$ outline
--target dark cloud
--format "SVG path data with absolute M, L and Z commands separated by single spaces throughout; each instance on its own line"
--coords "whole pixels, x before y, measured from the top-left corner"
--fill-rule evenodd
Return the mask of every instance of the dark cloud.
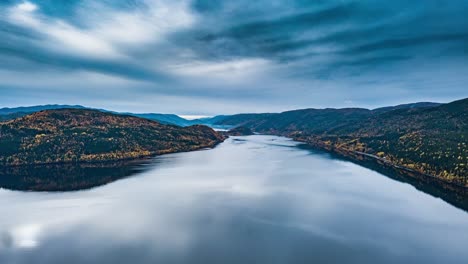
M 401 92 L 409 100 L 447 100 L 468 96 L 466 89 L 453 84 L 466 82 L 468 78 L 459 72 L 468 71 L 466 64 L 468 40 L 468 0 L 445 1 L 431 0 L 420 2 L 397 0 L 389 2 L 374 0 L 291 1 L 161 0 L 108 0 L 102 1 L 78 0 L 61 1 L 45 0 L 9 0 L 0 2 L 0 71 L 22 72 L 27 75 L 39 71 L 56 71 L 57 83 L 72 78 L 75 71 L 83 71 L 102 74 L 146 83 L 143 87 L 128 86 L 128 92 L 137 91 L 139 96 L 172 95 L 194 98 L 193 104 L 180 106 L 182 112 L 197 106 L 197 97 L 215 101 L 228 100 L 232 109 L 244 110 L 246 97 L 266 104 L 287 97 L 288 101 L 281 105 L 272 106 L 272 110 L 280 110 L 289 107 L 321 106 L 329 91 L 334 90 L 335 99 L 331 98 L 327 106 L 343 106 L 345 101 L 352 101 L 363 106 L 375 106 L 401 101 Z M 23 87 L 27 86 L 26 80 L 7 80 L 13 85 L 20 82 Z M 383 88 L 396 90 L 393 96 L 382 92 Z M 423 85 L 415 85 L 421 76 L 427 77 Z M 31 81 L 31 87 L 42 87 L 46 85 Z M 447 89 L 448 97 L 440 96 L 440 89 Z M 60 95 L 50 95 L 60 101 Z M 212 114 L 223 110 L 213 109 Z M 451 82 L 448 89 L 445 82 Z
M 78 57 L 60 55 L 52 52 L 37 52 L 34 46 L 26 47 L 20 45 L 16 46 L 4 45 L 3 47 L 0 42 L 0 58 L 4 58 L 0 62 L 1 68 L 20 70 L 18 67 L 28 67 L 32 70 L 35 68 L 49 67 L 52 69 L 64 71 L 64 74 L 69 71 L 78 70 L 82 70 L 119 76 L 131 79 L 146 81 L 169 81 L 169 77 L 146 69 L 141 65 L 130 64 L 129 62 L 114 60 L 85 59 Z M 15 63 L 10 63 L 10 58 L 19 58 L 32 64 L 18 65 Z
M 288 53 L 325 46 L 334 47 L 338 50 L 321 52 L 324 54 L 360 56 L 375 52 L 375 62 L 386 62 L 378 59 L 383 55 L 388 56 L 388 50 L 405 49 L 448 43 L 454 43 L 463 44 L 451 53 L 461 53 L 461 49 L 468 44 L 468 22 L 459 18 L 467 12 L 467 5 L 465 1 L 457 1 L 445 4 L 445 8 L 430 16 L 432 12 L 430 7 L 439 8 L 435 3 L 424 3 L 429 7 L 424 7 L 420 4 L 397 1 L 392 5 L 379 3 L 375 1 L 331 1 L 331 5 L 314 9 L 318 4 L 302 2 L 301 8 L 297 8 L 296 12 L 275 18 L 263 17 L 258 20 L 252 19 L 247 23 L 241 20 L 227 23 L 229 27 L 221 30 L 217 27 L 208 29 L 204 36 L 199 37 L 198 40 L 204 42 L 202 46 L 210 50 L 214 50 L 236 52 L 232 47 L 237 47 L 238 55 L 262 56 L 279 60 L 285 57 L 292 59 L 304 59 L 303 52 L 293 57 Z M 224 17 L 226 10 L 220 9 L 218 2 L 214 10 L 208 8 L 206 1 L 197 1 L 198 5 L 204 6 L 203 11 L 210 10 L 212 14 L 218 12 L 219 18 Z M 437 28 L 427 33 L 427 28 Z M 221 44 L 225 49 L 215 47 Z M 436 51 L 438 46 L 431 46 Z M 316 52 L 305 54 L 316 55 Z M 446 23 L 446 28 L 441 26 Z M 450 19 L 455 21 L 446 22 Z
M 458 42 L 462 44 L 468 44 L 468 31 L 467 33 L 457 34 L 450 34 L 433 35 L 417 37 L 407 38 L 393 39 L 389 39 L 378 41 L 373 43 L 369 43 L 355 47 L 345 51 L 344 54 L 356 55 L 369 53 L 374 52 L 383 52 L 387 50 L 403 49 L 421 46 L 425 46 L 437 44 L 448 43 L 454 43 Z

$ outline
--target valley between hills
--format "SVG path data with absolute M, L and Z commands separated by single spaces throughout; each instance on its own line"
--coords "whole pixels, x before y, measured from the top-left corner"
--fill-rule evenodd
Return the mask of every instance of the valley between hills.
M 250 135 L 255 133 L 285 136 L 305 143 L 313 147 L 335 153 L 357 161 L 370 159 L 384 166 L 390 166 L 404 172 L 435 179 L 462 187 L 467 187 L 468 167 L 468 99 L 462 99 L 448 104 L 426 103 L 419 103 L 380 108 L 371 110 L 360 108 L 328 109 L 306 109 L 275 113 L 225 115 L 195 120 L 187 120 L 175 115 L 119 113 L 79 106 L 54 105 L 44 106 L 0 109 L 0 162 L 0 166 L 85 162 L 97 162 L 133 159 L 149 156 L 214 147 L 228 136 Z M 210 127 L 233 128 L 228 132 L 216 132 Z

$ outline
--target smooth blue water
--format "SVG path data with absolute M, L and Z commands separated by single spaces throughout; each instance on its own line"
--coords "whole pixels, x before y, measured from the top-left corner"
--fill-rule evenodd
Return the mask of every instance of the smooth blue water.
M 345 161 L 334 159 L 329 155 L 298 148 L 297 143 L 284 138 L 269 136 L 233 137 L 212 150 L 167 155 L 159 157 L 134 176 L 88 190 L 59 193 L 43 193 L 0 190 L 0 263 L 12 264 L 31 263 L 39 264 L 88 263 L 287 263 L 468 263 L 468 214 L 439 199 L 419 191 L 411 185 L 395 181 L 376 172 Z

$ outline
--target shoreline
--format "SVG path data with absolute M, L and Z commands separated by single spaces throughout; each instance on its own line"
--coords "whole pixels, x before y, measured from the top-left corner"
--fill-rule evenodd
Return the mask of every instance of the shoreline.
M 177 151 L 173 151 L 163 150 L 146 155 L 143 155 L 134 157 L 120 158 L 114 159 L 92 160 L 65 161 L 57 162 L 44 162 L 38 163 L 18 164 L 14 164 L 0 165 L 0 170 L 3 169 L 18 167 L 32 167 L 36 166 L 59 165 L 70 165 L 77 164 L 75 165 L 86 164 L 103 164 L 117 162 L 123 162 L 128 161 L 126 162 L 136 161 L 144 159 L 168 154 L 181 153 L 187 152 L 200 151 L 204 149 L 211 149 L 215 147 L 221 143 L 225 141 L 226 137 L 221 141 L 215 142 L 214 144 L 210 144 L 201 146 L 202 145 L 196 147 L 192 149 Z
M 312 144 L 308 142 L 293 138 L 290 138 L 295 141 L 303 143 L 308 149 L 319 151 L 326 153 L 375 171 L 385 176 L 398 181 L 407 183 L 411 185 L 415 188 L 428 194 L 439 198 L 455 206 L 468 211 L 468 187 L 441 179 L 435 176 L 421 173 L 398 165 L 393 164 L 380 158 L 379 159 L 375 158 L 373 154 L 354 152 L 341 149 L 331 149 Z
M 358 161 L 367 158 L 367 159 L 375 162 L 375 163 L 385 167 L 390 167 L 401 172 L 401 173 L 406 174 L 417 175 L 417 177 L 425 177 L 441 183 L 452 185 L 458 188 L 464 189 L 468 192 L 468 186 L 465 184 L 463 185 L 459 183 L 445 180 L 437 176 L 425 173 L 399 165 L 393 163 L 385 159 L 372 154 L 367 153 L 363 152 L 344 149 L 322 144 L 315 142 L 311 142 L 305 139 L 290 137 L 288 137 L 294 140 L 308 145 L 314 148 L 337 154 L 341 156 L 346 157 Z
M 424 182 L 427 184 L 431 183 L 441 187 L 444 189 L 449 189 L 458 193 L 468 198 L 468 187 L 467 182 L 463 185 L 459 183 L 448 181 L 436 176 L 420 172 L 419 171 L 395 164 L 385 159 L 372 154 L 344 149 L 333 147 L 335 146 L 327 145 L 322 142 L 312 142 L 306 139 L 298 137 L 294 137 L 290 134 L 280 133 L 273 131 L 258 133 L 258 135 L 270 135 L 286 137 L 298 142 L 302 143 L 314 149 L 337 155 L 350 161 L 361 165 L 362 161 L 370 162 L 382 168 L 390 168 L 396 172 L 409 178 Z M 362 166 L 368 167 L 368 164 Z

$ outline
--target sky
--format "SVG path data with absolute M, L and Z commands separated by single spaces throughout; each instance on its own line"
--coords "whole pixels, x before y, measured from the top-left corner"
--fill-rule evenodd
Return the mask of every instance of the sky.
M 421 101 L 447 102 L 468 97 L 468 0 L 430 0 L 420 1 L 388 0 L 187 0 L 0 0 L 0 107 L 9 107 L 44 104 L 76 104 L 118 111 L 171 113 L 202 116 L 251 112 L 274 112 L 302 108 L 348 107 L 365 107 L 369 108 Z

